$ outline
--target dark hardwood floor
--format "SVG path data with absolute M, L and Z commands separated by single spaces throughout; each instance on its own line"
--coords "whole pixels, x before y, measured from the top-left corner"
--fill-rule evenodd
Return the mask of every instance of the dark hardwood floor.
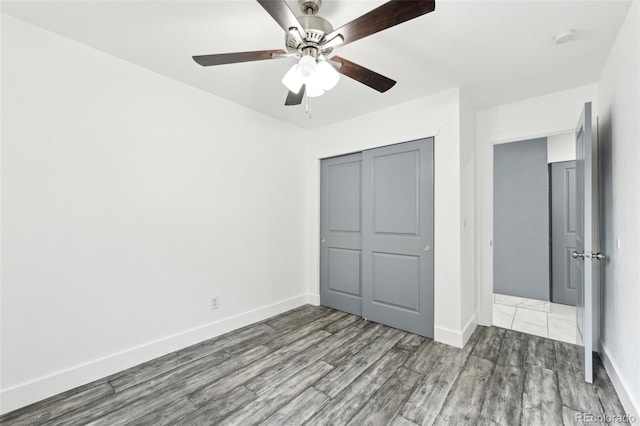
M 623 415 L 624 411 L 606 372 L 596 355 L 596 380 L 593 385 L 585 384 L 581 378 L 577 346 L 494 327 L 478 327 L 465 348 L 458 349 L 415 335 L 363 320 L 358 317 L 327 308 L 307 305 L 264 321 L 184 349 L 0 417 L 1 425 L 166 425 L 252 425 L 329 425 L 352 424 L 364 425 L 465 424 L 490 425 L 547 425 L 576 424 L 576 413 Z

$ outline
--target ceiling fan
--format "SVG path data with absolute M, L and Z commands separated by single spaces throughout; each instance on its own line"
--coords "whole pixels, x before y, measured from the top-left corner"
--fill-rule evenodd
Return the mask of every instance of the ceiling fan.
M 341 73 L 382 93 L 387 91 L 397 83 L 393 80 L 332 53 L 334 49 L 433 11 L 435 7 L 435 0 L 391 0 L 335 30 L 329 22 L 318 15 L 322 0 L 297 0 L 303 15 L 296 17 L 284 0 L 256 0 L 285 31 L 285 49 L 193 56 L 194 61 L 203 66 L 207 66 L 293 57 L 299 60 L 285 75 L 281 82 L 290 90 L 284 105 L 300 105 L 306 92 L 307 97 L 317 97 L 332 89 L 338 82 Z

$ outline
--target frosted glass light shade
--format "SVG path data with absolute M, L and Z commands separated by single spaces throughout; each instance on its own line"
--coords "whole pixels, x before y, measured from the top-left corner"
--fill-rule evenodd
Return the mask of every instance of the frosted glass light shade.
M 306 93 L 309 98 L 318 97 L 325 93 L 324 89 L 319 81 L 320 80 L 316 78 L 311 80 L 306 83 Z
M 335 87 L 339 81 L 340 75 L 330 64 L 324 61 L 319 61 L 317 65 L 317 79 L 325 91 L 329 91 Z
M 298 64 L 294 64 L 290 69 L 285 75 L 282 80 L 282 83 L 292 92 L 298 94 L 303 84 L 302 79 L 298 71 Z
M 292 92 L 298 94 L 304 84 L 306 87 L 306 95 L 309 97 L 318 97 L 335 87 L 340 78 L 340 74 L 328 63 L 323 60 L 317 62 L 314 57 L 308 55 L 302 57 L 298 63 L 292 66 L 282 79 L 282 83 Z
M 316 60 L 311 56 L 303 56 L 298 63 L 298 72 L 302 80 L 305 84 L 312 79 L 316 78 Z

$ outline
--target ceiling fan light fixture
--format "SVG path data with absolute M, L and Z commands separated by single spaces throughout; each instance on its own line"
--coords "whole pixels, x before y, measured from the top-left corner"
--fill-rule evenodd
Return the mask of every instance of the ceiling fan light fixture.
M 282 79 L 282 83 L 292 92 L 298 94 L 304 84 L 307 97 L 317 97 L 321 96 L 327 91 L 335 87 L 340 78 L 339 73 L 328 63 L 322 60 L 318 61 L 311 55 L 305 55 L 300 59 L 298 63 L 292 66 Z
M 317 79 L 313 79 L 306 83 L 306 95 L 311 98 L 322 96 L 325 92 L 324 88 L 322 86 L 321 82 Z
M 340 75 L 330 64 L 325 61 L 319 61 L 317 65 L 317 78 L 325 91 L 328 91 L 332 89 L 336 86 L 340 79 Z
M 316 70 L 316 62 L 315 58 L 309 55 L 304 55 L 300 60 L 297 66 L 298 72 L 304 83 L 306 83 L 311 80 L 315 78 Z
M 298 94 L 304 84 L 300 75 L 298 72 L 298 64 L 294 64 L 285 75 L 282 80 L 283 85 L 292 92 Z

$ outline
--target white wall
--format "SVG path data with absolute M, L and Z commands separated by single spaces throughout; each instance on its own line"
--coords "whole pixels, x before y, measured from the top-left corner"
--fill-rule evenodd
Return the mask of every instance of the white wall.
M 576 152 L 575 131 L 547 136 L 547 162 L 550 163 L 576 160 Z
M 307 146 L 298 129 L 9 17 L 2 16 L 2 238 L 1 387 L 2 413 L 171 351 L 306 303 L 306 173 Z M 209 310 L 209 296 L 220 296 L 220 310 Z
M 493 232 L 493 145 L 502 143 L 563 134 L 573 132 L 585 102 L 591 101 L 597 110 L 597 86 L 593 84 L 520 101 L 478 111 L 476 117 L 476 190 L 480 196 L 476 206 L 476 214 L 481 223 L 479 231 L 476 235 L 476 248 L 480 255 L 479 266 L 476 270 L 476 282 L 479 287 L 480 300 L 479 323 L 491 326 L 492 314 L 493 268 L 492 238 Z
M 460 191 L 461 209 L 460 223 L 461 231 L 460 249 L 461 263 L 461 321 L 462 329 L 468 333 L 474 330 L 477 320 L 477 312 L 480 306 L 479 293 L 476 288 L 476 248 L 475 244 L 476 234 L 476 221 L 475 212 L 476 196 L 475 192 L 476 132 L 476 112 L 475 108 L 464 92 L 460 92 L 460 153 L 461 187 Z
M 637 256 L 640 251 L 640 79 L 640 3 L 633 2 L 598 82 L 601 183 L 603 197 L 601 205 L 603 227 L 601 231 L 601 247 L 607 258 L 604 267 L 602 291 L 602 312 L 600 352 L 606 367 L 628 413 L 640 419 L 640 311 L 638 307 L 640 300 L 640 263 Z
M 434 243 L 435 281 L 435 339 L 452 345 L 462 346 L 467 332 L 463 329 L 461 306 L 461 163 L 460 134 L 460 96 L 457 88 L 435 95 L 313 131 L 307 165 L 308 171 L 308 227 L 310 231 L 308 238 L 309 267 L 308 271 L 309 291 L 319 297 L 319 241 L 320 159 L 406 141 L 435 136 L 435 239 Z M 472 330 L 475 324 L 468 325 Z M 469 154 L 465 152 L 465 161 Z

